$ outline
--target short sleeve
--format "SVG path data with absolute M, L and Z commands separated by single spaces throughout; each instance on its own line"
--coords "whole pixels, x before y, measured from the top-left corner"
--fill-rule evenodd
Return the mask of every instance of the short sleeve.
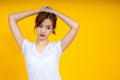
M 21 50 L 23 54 L 24 52 L 25 54 L 25 50 L 26 51 L 30 44 L 30 42 L 25 38 L 23 42 Z
M 59 55 L 63 54 L 62 53 L 62 51 L 61 40 L 57 42 L 58 52 L 59 50 Z

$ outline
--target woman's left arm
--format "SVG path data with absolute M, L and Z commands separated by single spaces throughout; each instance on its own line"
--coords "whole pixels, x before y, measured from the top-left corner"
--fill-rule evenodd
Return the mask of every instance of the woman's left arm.
M 73 40 L 75 37 L 77 33 L 79 28 L 79 24 L 75 21 L 69 17 L 53 9 L 52 9 L 48 6 L 49 7 L 45 10 L 44 11 L 52 13 L 56 15 L 67 24 L 70 28 L 70 29 L 66 35 L 64 37 L 61 42 L 62 50 L 63 51 L 66 49 Z
M 75 21 L 69 17 L 55 10 L 53 10 L 53 13 L 56 15 L 67 24 L 70 28 L 70 29 L 66 35 L 64 37 L 61 42 L 62 50 L 63 51 L 66 49 L 73 40 L 75 37 L 77 33 L 79 28 L 79 24 Z
M 79 28 L 79 24 L 75 21 L 69 17 L 55 10 L 53 10 L 53 13 L 56 15 L 67 24 L 70 28 L 70 29 L 66 35 L 64 37 L 61 42 L 62 50 L 63 51 L 66 49 L 73 40 L 75 37 L 77 33 Z

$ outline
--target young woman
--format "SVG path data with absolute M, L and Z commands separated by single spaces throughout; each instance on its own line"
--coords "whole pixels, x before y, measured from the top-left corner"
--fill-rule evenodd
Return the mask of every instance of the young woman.
M 9 15 L 9 21 L 10 29 L 18 45 L 24 56 L 26 62 L 26 66 L 28 73 L 28 79 L 31 80 L 61 80 L 61 78 L 59 74 L 59 58 L 62 53 L 69 45 L 73 40 L 77 33 L 79 26 L 79 24 L 67 16 L 55 10 L 48 6 L 45 6 L 39 9 L 27 11 L 22 12 Z M 18 28 L 17 21 L 18 21 L 24 18 L 35 14 L 38 14 L 36 18 L 35 24 L 35 28 L 37 36 L 37 37 L 36 41 L 32 42 L 25 38 L 24 37 L 20 31 L 19 26 Z M 64 38 L 58 41 L 54 42 L 50 42 L 48 39 L 48 38 L 51 33 L 55 33 L 56 23 L 57 19 L 56 15 L 57 16 L 65 22 L 70 28 L 69 32 L 66 34 Z

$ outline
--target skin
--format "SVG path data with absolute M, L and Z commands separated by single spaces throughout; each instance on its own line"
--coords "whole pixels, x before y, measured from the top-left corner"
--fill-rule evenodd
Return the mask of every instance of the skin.
M 50 19 L 45 19 L 42 23 L 42 24 L 37 27 L 36 30 L 37 36 L 37 40 L 42 41 L 43 40 L 47 40 L 49 35 L 53 32 L 53 31 L 52 27 L 53 29 L 52 23 Z M 40 34 L 45 35 L 44 37 L 40 37 Z
M 49 41 L 48 40 L 49 35 L 53 32 L 53 28 L 52 23 L 50 19 L 46 19 L 40 24 L 42 25 L 40 25 L 36 28 L 37 38 L 35 44 L 38 51 L 38 52 L 42 53 L 45 48 L 47 45 Z M 45 35 L 44 37 L 40 36 L 40 34 Z
M 45 6 L 41 8 L 40 9 L 27 11 L 17 13 L 9 15 L 9 21 L 10 29 L 12 33 L 14 38 L 15 38 L 16 42 L 21 50 L 23 44 L 24 38 L 24 37 L 21 32 L 17 24 L 18 21 L 24 18 L 32 15 L 37 14 L 41 11 L 49 12 L 54 14 L 56 15 L 67 24 L 70 29 L 61 41 L 61 47 L 63 52 L 70 44 L 74 39 L 77 33 L 79 28 L 79 24 L 75 21 L 69 17 L 58 11 L 54 9 L 53 9 L 49 6 Z M 52 29 L 51 31 L 48 31 L 44 30 L 46 31 L 42 33 L 45 33 L 46 34 L 45 38 L 42 38 L 38 36 L 36 40 L 37 48 L 39 51 L 43 51 L 48 42 L 48 36 L 52 33 Z M 36 29 L 37 31 L 37 36 L 40 31 L 41 34 L 43 29 L 46 29 L 44 28 L 42 29 Z M 45 21 L 43 25 L 45 26 L 43 27 L 45 27 L 46 24 L 50 23 L 51 26 L 51 24 L 49 20 L 47 21 Z

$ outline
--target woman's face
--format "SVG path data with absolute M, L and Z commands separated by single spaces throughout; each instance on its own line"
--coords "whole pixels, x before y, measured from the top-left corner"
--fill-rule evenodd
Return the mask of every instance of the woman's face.
M 53 28 L 52 23 L 50 19 L 45 19 L 36 29 L 36 31 L 37 35 L 40 40 L 48 39 L 48 37 L 53 31 L 53 30 L 52 26 Z

